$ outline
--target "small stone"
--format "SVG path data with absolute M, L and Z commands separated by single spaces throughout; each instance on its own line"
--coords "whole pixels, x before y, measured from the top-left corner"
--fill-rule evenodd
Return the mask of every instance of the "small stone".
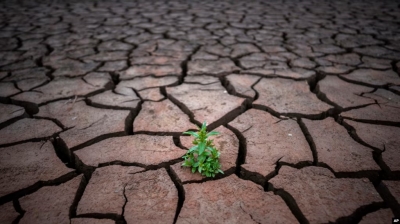
M 24 118 L 13 123 L 7 126 L 0 130 L 0 145 L 14 143 L 22 141 L 33 140 L 43 138 L 47 138 L 58 132 L 63 131 L 56 124 L 51 121 L 47 120 L 36 119 L 28 118 Z
M 365 183 L 362 179 L 342 178 L 335 178 L 334 174 L 327 169 L 319 167 L 307 167 L 300 169 L 296 169 L 288 166 L 284 166 L 279 170 L 279 174 L 269 181 L 275 189 L 283 189 L 293 197 L 302 213 L 310 223 L 324 223 L 335 222 L 338 218 L 352 215 L 358 208 L 374 203 L 379 203 L 383 201 L 375 190 L 374 186 L 370 183 Z
M 312 120 L 302 119 L 312 137 L 313 138 L 318 156 L 318 161 L 326 164 L 336 172 L 356 172 L 370 170 L 380 170 L 379 166 L 374 162 L 372 155 L 372 150 L 358 143 L 351 138 L 344 127 L 335 122 L 333 118 L 327 118 L 323 120 Z
M 231 175 L 222 179 L 195 184 L 188 184 L 184 185 L 185 193 L 185 200 L 181 211 L 178 217 L 177 223 L 255 223 L 297 223 L 296 219 L 280 196 L 275 195 L 271 192 L 264 192 L 261 187 L 249 181 L 240 179 L 234 175 Z
M 70 208 L 74 200 L 77 191 L 81 181 L 84 175 L 80 175 L 69 181 L 60 185 L 56 186 L 49 186 L 43 187 L 37 191 L 20 199 L 20 203 L 22 208 L 26 212 L 22 218 L 19 223 L 24 224 L 28 223 L 31 224 L 54 223 L 63 224 L 70 224 L 70 217 L 69 219 Z
M 138 134 L 131 136 L 117 137 L 104 140 L 74 152 L 84 164 L 92 166 L 98 166 L 101 164 L 116 161 L 121 161 L 127 163 L 134 163 L 141 164 L 146 166 L 151 165 L 157 165 L 163 162 L 167 162 L 182 157 L 185 153 L 185 151 L 175 146 L 171 136 L 154 136 Z

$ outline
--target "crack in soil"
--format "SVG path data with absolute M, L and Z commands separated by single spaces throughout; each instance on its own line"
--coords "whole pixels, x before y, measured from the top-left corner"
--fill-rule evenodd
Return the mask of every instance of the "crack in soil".
M 113 165 L 144 167 L 143 172 L 165 168 L 178 192 L 178 202 L 175 210 L 174 223 L 176 223 L 185 200 L 184 184 L 199 183 L 221 179 L 234 174 L 244 180 L 249 180 L 280 196 L 300 223 L 309 223 L 293 197 L 283 189 L 276 189 L 267 181 L 278 175 L 281 166 L 289 166 L 298 169 L 311 166 L 327 168 L 338 178 L 368 178 L 384 201 L 361 206 L 348 216 L 338 218 L 333 223 L 357 223 L 367 214 L 389 207 L 396 216 L 400 216 L 400 206 L 397 200 L 381 182 L 386 179 L 400 181 L 400 171 L 391 170 L 381 157 L 387 145 L 381 149 L 364 142 L 353 127 L 345 122 L 350 117 L 340 116 L 342 112 L 368 107 L 375 104 L 384 109 L 384 104 L 374 103 L 344 108 L 330 99 L 320 89 L 318 83 L 329 75 L 334 75 L 344 82 L 375 88 L 371 92 L 384 89 L 400 96 L 399 90 L 391 84 L 378 85 L 347 79 L 347 75 L 359 69 L 371 69 L 381 71 L 393 71 L 400 77 L 398 54 L 391 31 L 395 17 L 393 10 L 383 11 L 382 18 L 375 15 L 368 20 L 376 22 L 377 30 L 374 24 L 367 29 L 360 29 L 356 24 L 362 24 L 369 15 L 362 5 L 357 5 L 356 9 L 365 12 L 366 16 L 358 18 L 354 13 L 349 15 L 349 22 L 344 25 L 340 23 L 343 18 L 334 16 L 338 6 L 332 2 L 328 7 L 333 13 L 325 17 L 320 17 L 321 12 L 317 8 L 301 4 L 297 7 L 307 13 L 321 19 L 312 23 L 296 22 L 296 9 L 286 15 L 274 14 L 270 17 L 268 9 L 260 15 L 273 22 L 261 23 L 257 22 L 258 11 L 264 7 L 278 12 L 280 4 L 272 5 L 264 2 L 233 5 L 229 3 L 213 4 L 212 9 L 203 14 L 200 10 L 193 10 L 196 3 L 192 3 L 186 7 L 177 6 L 177 11 L 169 9 L 176 4 L 155 4 L 156 11 L 136 10 L 147 5 L 136 4 L 125 6 L 123 2 L 118 3 L 118 7 L 103 6 L 97 2 L 82 6 L 81 11 L 74 9 L 75 4 L 58 5 L 50 4 L 45 7 L 56 8 L 59 15 L 48 19 L 48 14 L 43 14 L 36 22 L 35 15 L 26 26 L 16 26 L 20 15 L 13 13 L 13 8 L 5 14 L 5 18 L 12 17 L 10 21 L 0 26 L 5 31 L 1 38 L 10 42 L 4 45 L 5 51 L 18 51 L 13 62 L 6 60 L 0 67 L 0 81 L 9 83 L 17 93 L 0 98 L 0 102 L 24 107 L 25 114 L 0 123 L 0 130 L 24 118 L 32 118 L 50 120 L 63 130 L 48 137 L 31 139 L 0 145 L 0 148 L 28 142 L 51 140 L 58 158 L 70 168 L 75 170 L 53 180 L 41 181 L 0 198 L 0 205 L 12 201 L 14 208 L 20 215 L 12 222 L 17 224 L 25 214 L 19 202 L 20 198 L 45 186 L 54 186 L 67 182 L 81 174 L 83 176 L 69 211 L 70 223 L 73 218 L 111 219 L 117 223 L 125 223 L 125 208 L 128 202 L 124 186 L 123 193 L 125 200 L 121 215 L 95 213 L 76 215 L 78 205 L 96 167 L 85 165 L 73 152 L 109 138 L 138 134 L 171 136 L 175 146 L 187 150 L 180 141 L 181 132 L 162 132 L 134 131 L 133 123 L 141 111 L 143 102 L 149 101 L 156 102 L 168 99 L 180 108 L 194 125 L 202 125 L 196 120 L 193 112 L 204 108 L 189 110 L 186 105 L 167 93 L 166 87 L 182 85 L 189 72 L 188 64 L 193 61 L 194 56 L 215 58 L 209 61 L 228 59 L 241 70 L 230 71 L 208 71 L 201 74 L 216 77 L 230 95 L 246 99 L 242 104 L 209 125 L 207 129 L 212 130 L 222 125 L 234 133 L 239 142 L 239 147 L 235 166 L 213 178 L 182 182 L 170 166 L 182 162 L 182 157 L 151 165 L 113 161 L 99 164 L 98 168 Z M 37 90 L 53 81 L 57 69 L 53 60 L 74 60 L 80 63 L 87 63 L 86 56 L 101 54 L 106 51 L 111 52 L 123 51 L 124 59 L 92 60 L 99 64 L 94 68 L 77 76 L 67 75 L 63 77 L 80 79 L 89 86 L 97 87 L 84 76 L 92 72 L 99 72 L 106 62 L 124 61 L 123 65 L 110 72 L 111 80 L 100 89 L 82 96 L 88 106 L 101 109 L 130 110 L 129 115 L 125 119 L 124 131 L 100 135 L 69 149 L 59 135 L 68 129 L 57 119 L 36 116 L 40 106 L 63 100 L 76 100 L 76 96 L 61 97 L 40 103 L 15 100 L 11 98 L 24 92 L 44 93 Z M 252 126 L 241 132 L 228 124 L 250 108 L 262 110 L 280 119 L 291 119 L 296 120 L 312 152 L 313 161 L 303 161 L 293 164 L 277 160 L 274 171 L 265 176 L 249 171 L 241 166 L 246 163 L 247 141 L 243 134 L 254 127 Z M 332 116 L 337 123 L 345 127 L 354 141 L 373 150 L 371 155 L 381 169 L 352 172 L 334 172 L 330 166 L 318 160 L 318 154 L 313 137 L 304 123 L 304 119 L 321 120 Z M 317 114 L 279 113 L 266 106 L 253 104 L 260 96 L 255 87 L 261 80 L 278 77 L 293 80 L 306 80 L 312 93 L 321 101 L 335 107 Z M 111 90 L 116 95 L 115 89 L 121 80 L 119 73 L 131 67 L 142 65 L 154 65 L 161 68 L 180 66 L 181 74 L 170 74 L 161 77 L 178 77 L 178 81 L 171 84 L 133 90 L 140 100 L 128 100 L 123 102 L 139 101 L 135 109 L 94 103 L 87 98 Z M 316 73 L 307 78 L 295 78 L 278 75 L 278 69 L 274 68 L 264 74 L 245 69 L 268 69 L 261 66 L 247 66 L 241 61 L 254 55 L 264 61 L 280 61 L 272 66 L 281 65 L 287 70 L 297 69 Z M 15 70 L 30 69 L 34 67 L 49 69 L 44 74 L 50 79 L 26 91 L 13 78 Z M 259 77 L 249 88 L 256 94 L 252 98 L 238 93 L 226 76 L 231 74 L 247 74 Z M 139 90 L 158 88 L 164 98 L 157 101 L 142 99 Z M 178 64 L 167 62 L 150 62 L 134 64 L 135 57 L 167 56 L 167 61 L 177 58 Z M 400 127 L 400 122 L 363 119 L 350 119 L 364 123 Z M 259 53 L 241 49 L 232 56 L 235 44 L 252 44 Z M 66 12 L 82 18 L 81 27 L 67 16 L 62 16 Z M 122 43 L 123 48 L 106 50 L 109 41 Z M 142 77 L 161 78 L 155 74 L 135 76 L 124 80 L 132 80 Z M 341 59 L 348 54 L 355 54 L 355 62 Z M 88 129 L 103 121 L 103 117 L 80 130 Z M 323 72 L 325 66 L 332 67 L 339 66 L 337 71 Z M 168 9 L 161 17 L 154 18 L 153 13 Z M 97 18 L 84 18 L 88 12 L 97 14 Z M 255 222 L 251 214 L 245 212 L 244 205 L 240 202 L 240 208 Z M 185 82 L 203 86 L 216 83 L 203 84 L 196 82 Z M 221 45 L 221 50 L 214 50 L 214 44 Z M 40 32 L 30 37 L 31 29 Z M 251 16 L 246 15 L 249 10 L 257 12 Z M 124 20 L 119 24 L 115 23 L 114 18 Z M 286 4 L 285 10 L 291 9 L 292 5 Z M 400 107 L 387 105 L 395 110 Z M 202 91 L 214 91 L 214 89 L 202 89 Z M 82 27 L 90 33 L 81 32 Z M 304 59 L 305 63 L 301 60 L 296 64 L 296 59 Z M 243 27 L 233 23 L 244 23 Z M 225 9 L 231 6 L 235 11 Z M 126 25 L 129 29 L 120 31 Z M 20 8 L 28 7 L 21 3 Z M 56 40 L 57 36 L 66 39 Z M 362 93 L 356 96 L 367 97 Z M 275 30 L 277 24 L 281 31 Z M 77 35 L 69 39 L 70 34 Z M 353 2 L 346 2 L 352 7 Z M 288 23 L 293 25 L 289 30 Z M 322 23 L 328 21 L 331 25 Z M 76 52 L 79 56 L 72 56 Z
M 252 219 L 250 220 L 253 220 L 255 223 L 260 224 L 262 223 L 258 222 L 255 220 L 254 219 L 252 215 L 244 210 L 242 206 L 243 202 L 240 202 L 239 204 L 242 211 L 248 215 L 250 215 L 248 216 Z
M 128 199 L 125 193 L 126 188 L 127 184 L 125 184 L 123 188 L 123 192 L 124 200 L 125 198 L 124 204 L 122 208 L 122 213 L 121 213 L 123 217 L 125 213 L 125 207 L 128 202 Z
M 178 192 L 178 199 L 177 206 L 175 211 L 176 211 L 174 218 L 174 224 L 176 223 L 185 200 L 185 190 L 181 181 L 175 172 L 168 166 L 166 169 L 168 174 L 170 178 L 173 182 Z
M 300 209 L 296 201 L 291 194 L 282 189 L 274 189 L 271 183 L 270 185 L 271 189 L 274 193 L 276 195 L 280 196 L 284 201 L 291 211 L 297 220 L 302 224 L 309 224 L 309 222 L 305 216 Z

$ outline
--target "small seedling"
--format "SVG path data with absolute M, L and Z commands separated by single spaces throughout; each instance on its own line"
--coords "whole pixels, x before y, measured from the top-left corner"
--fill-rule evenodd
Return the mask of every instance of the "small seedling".
M 213 131 L 207 133 L 206 128 L 206 122 L 204 122 L 201 128 L 198 132 L 188 131 L 183 134 L 188 134 L 194 137 L 193 144 L 194 146 L 188 150 L 186 154 L 183 157 L 185 160 L 182 166 L 191 168 L 193 174 L 197 171 L 204 176 L 209 177 L 214 177 L 218 173 L 224 173 L 221 169 L 221 165 L 219 162 L 220 153 L 213 144 L 213 140 L 206 139 L 209 137 L 220 133 Z

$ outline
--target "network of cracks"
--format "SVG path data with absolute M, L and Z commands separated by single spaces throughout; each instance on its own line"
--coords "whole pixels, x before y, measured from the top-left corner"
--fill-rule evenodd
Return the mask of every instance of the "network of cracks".
M 337 223 L 389 223 L 393 217 L 400 217 L 400 46 L 400 4 L 394 1 L 366 2 L 342 1 L 250 1 L 68 1 L 36 1 L 0 2 L 0 223 Z M 209 179 L 182 167 L 182 157 L 192 145 L 192 137 L 183 135 L 184 131 L 197 129 L 206 120 L 209 130 L 217 130 L 221 134 L 213 137 L 215 146 L 220 150 L 223 173 Z

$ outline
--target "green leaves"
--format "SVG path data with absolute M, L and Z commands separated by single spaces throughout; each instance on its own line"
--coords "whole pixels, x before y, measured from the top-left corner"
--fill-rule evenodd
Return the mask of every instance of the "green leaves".
M 186 159 L 182 165 L 182 166 L 191 168 L 192 173 L 195 173 L 197 171 L 203 175 L 209 177 L 214 177 L 218 173 L 224 173 L 221 169 L 221 165 L 219 162 L 220 153 L 214 146 L 212 140 L 206 139 L 211 136 L 218 135 L 218 132 L 214 131 L 207 133 L 206 129 L 207 126 L 205 121 L 202 126 L 198 132 L 188 131 L 183 133 L 195 137 L 193 142 L 194 146 L 190 148 L 186 154 L 182 158 Z
M 198 148 L 198 146 L 196 145 L 194 146 L 190 149 L 189 149 L 187 153 L 191 153 L 197 150 Z
M 219 133 L 220 132 L 212 131 L 210 132 L 206 135 L 207 137 L 215 135 L 218 135 Z
M 199 137 L 197 133 L 192 131 L 188 131 L 183 133 L 184 134 L 188 134 L 193 136 L 197 138 Z
M 206 145 L 206 142 L 203 141 L 199 143 L 198 146 L 198 153 L 199 155 L 203 155 Z

